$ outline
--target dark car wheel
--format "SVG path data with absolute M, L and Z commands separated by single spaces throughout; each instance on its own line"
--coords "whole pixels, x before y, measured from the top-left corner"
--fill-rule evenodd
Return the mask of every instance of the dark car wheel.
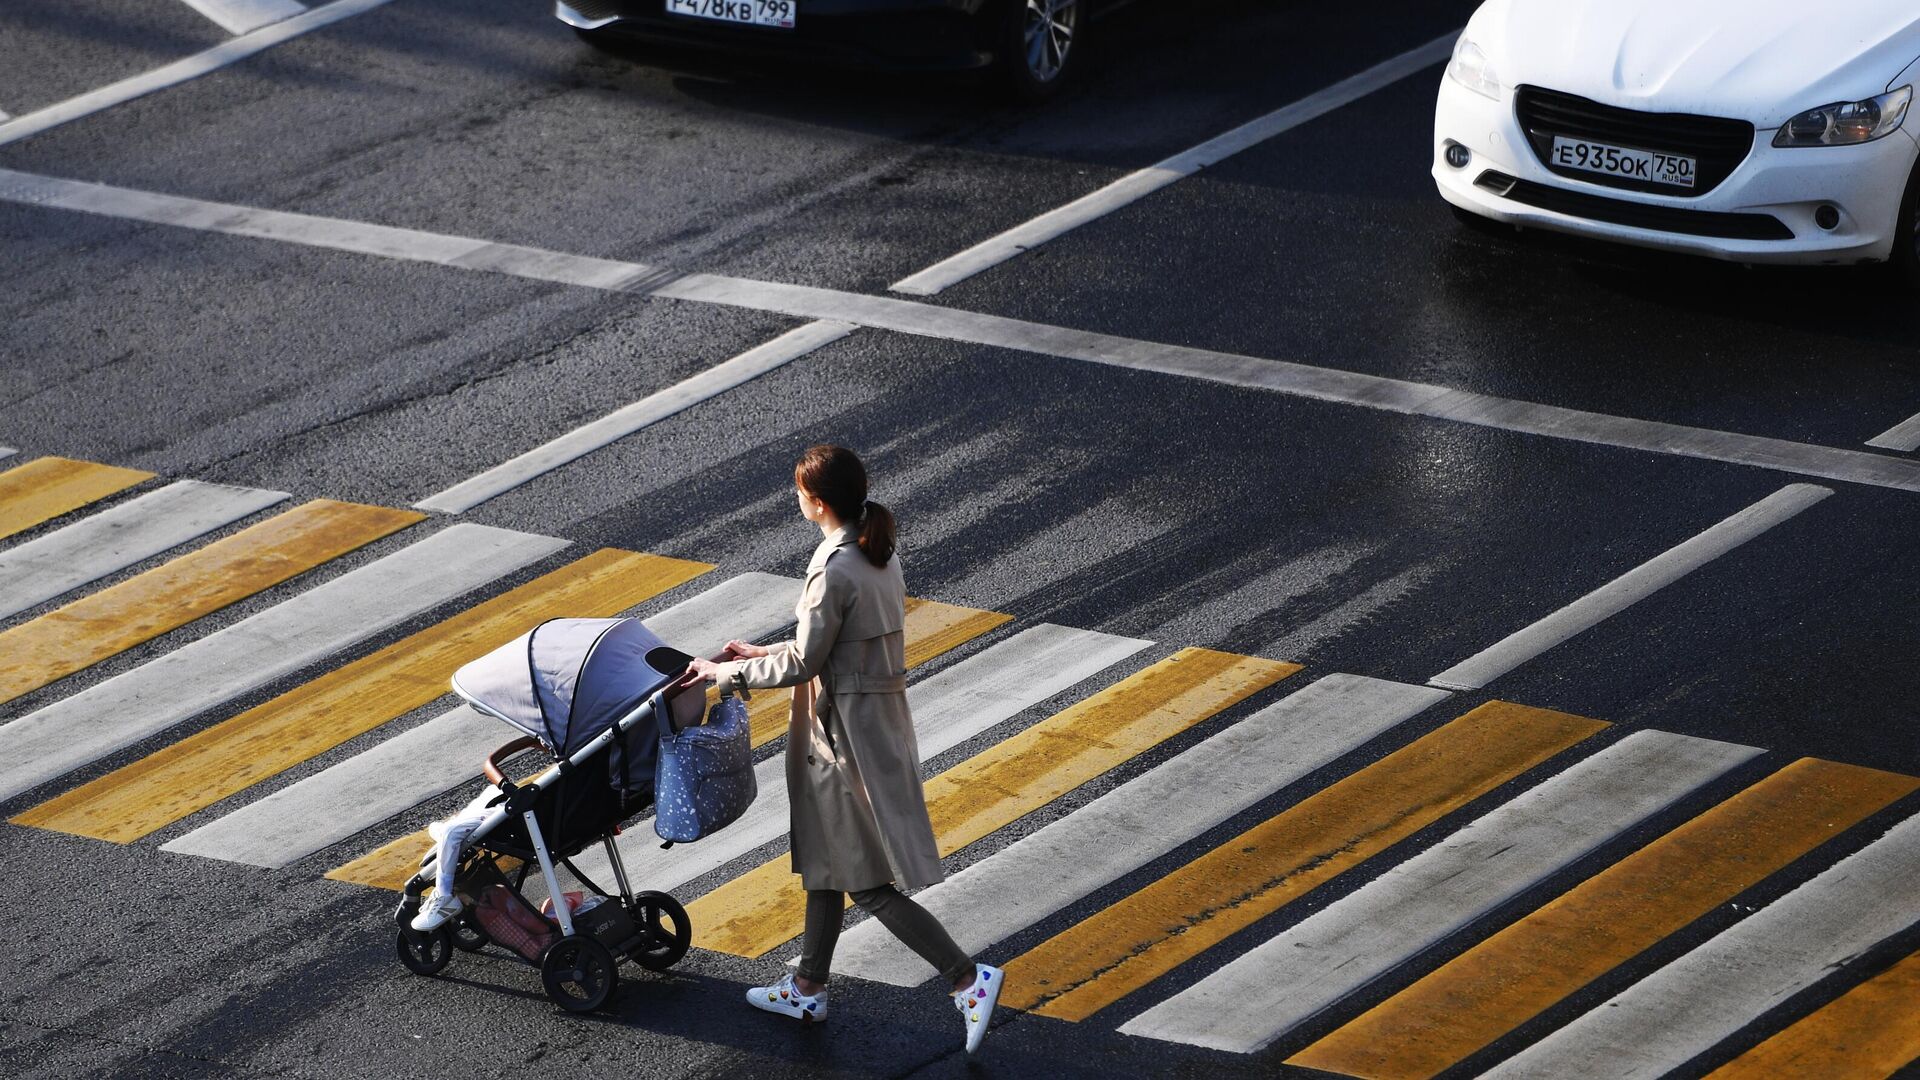
M 1895 285 L 1907 291 L 1920 291 L 1920 162 L 1917 162 L 1902 200 L 1897 221 L 1893 254 L 1888 263 Z
M 1058 91 L 1079 67 L 1092 0 L 1009 0 L 1003 5 L 997 53 L 1002 86 L 1016 101 L 1041 102 Z

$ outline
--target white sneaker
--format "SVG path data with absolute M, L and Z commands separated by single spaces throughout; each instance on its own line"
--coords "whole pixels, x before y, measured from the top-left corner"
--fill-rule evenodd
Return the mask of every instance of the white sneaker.
M 964 991 L 953 993 L 952 998 L 966 1025 L 966 1050 L 969 1055 L 977 1051 L 988 1030 L 1004 977 L 1004 971 L 991 965 L 977 964 L 974 983 Z
M 425 898 L 421 908 L 410 924 L 414 930 L 425 932 L 436 929 L 463 911 L 463 903 L 457 895 L 449 894 L 444 895 L 435 890 Z
M 448 829 L 448 822 L 440 819 L 427 824 L 426 831 L 436 846 L 443 841 Z
M 797 1018 L 807 1022 L 822 1022 L 828 1017 L 828 989 L 824 986 L 816 995 L 805 995 L 797 990 L 792 973 L 787 973 L 772 985 L 752 988 L 745 995 L 748 1003 L 759 1009 Z

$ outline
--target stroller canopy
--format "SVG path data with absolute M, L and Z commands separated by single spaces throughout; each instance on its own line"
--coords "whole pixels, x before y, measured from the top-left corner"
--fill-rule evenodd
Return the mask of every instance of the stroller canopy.
M 453 689 L 475 707 L 545 741 L 557 755 L 569 756 L 675 678 L 691 657 L 666 645 L 637 618 L 611 619 L 555 619 L 543 623 L 518 638 L 461 667 L 452 678 Z

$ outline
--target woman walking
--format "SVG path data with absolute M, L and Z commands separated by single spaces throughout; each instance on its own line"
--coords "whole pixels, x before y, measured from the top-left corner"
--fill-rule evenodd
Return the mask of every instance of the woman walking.
M 800 603 L 796 639 L 769 648 L 736 641 L 729 647 L 747 659 L 716 663 L 696 658 L 693 666 L 724 689 L 794 688 L 786 751 L 786 772 L 791 808 L 791 862 L 807 894 L 805 933 L 798 972 L 749 991 L 747 1001 L 758 1008 L 806 1020 L 826 1019 L 831 957 L 842 927 L 846 893 L 949 981 L 966 1029 L 966 1050 L 976 1051 L 987 1030 L 1003 976 L 998 968 L 973 962 L 932 915 L 898 890 L 934 884 L 944 878 L 920 780 L 917 743 L 905 693 L 904 654 L 905 587 L 895 548 L 895 520 L 884 506 L 867 500 L 867 472 L 858 457 L 847 448 L 822 444 L 806 450 L 794 468 L 799 512 L 825 535 L 809 563 Z

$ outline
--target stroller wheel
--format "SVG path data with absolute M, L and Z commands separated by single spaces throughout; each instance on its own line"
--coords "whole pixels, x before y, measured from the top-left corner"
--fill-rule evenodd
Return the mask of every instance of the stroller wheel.
M 492 943 L 492 939 L 480 925 L 470 912 L 463 912 L 461 916 L 451 924 L 451 942 L 454 947 L 469 953 L 479 953 Z
M 679 961 L 687 952 L 691 938 L 691 924 L 685 909 L 670 895 L 654 890 L 635 895 L 631 913 L 639 928 L 640 942 L 626 955 L 634 962 L 649 970 L 664 971 Z
M 616 961 L 606 948 L 591 938 L 577 935 L 561 939 L 546 950 L 541 963 L 542 980 L 549 998 L 568 1011 L 579 1013 L 589 1012 L 604 1005 L 611 997 L 617 981 Z
M 433 975 L 445 968 L 451 960 L 452 939 L 446 926 L 424 933 L 402 928 L 397 935 L 397 951 L 402 964 L 413 973 L 421 975 Z

